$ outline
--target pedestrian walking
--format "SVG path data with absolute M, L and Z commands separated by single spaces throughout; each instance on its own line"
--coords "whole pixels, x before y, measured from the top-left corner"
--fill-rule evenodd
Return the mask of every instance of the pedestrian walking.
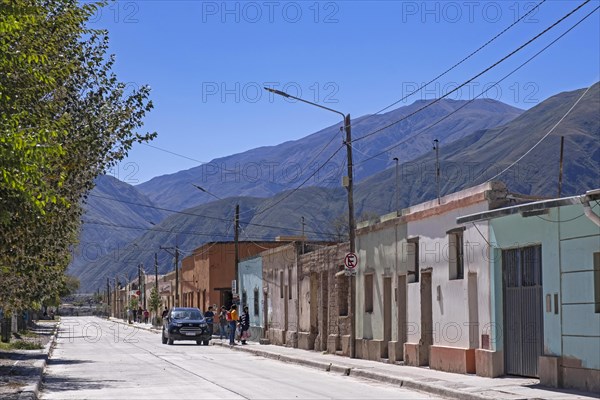
M 227 319 L 227 310 L 225 306 L 222 306 L 219 315 L 220 340 L 227 337 L 227 333 L 226 330 L 228 322 Z
M 204 314 L 205 319 L 208 326 L 209 332 L 211 336 L 212 337 L 214 329 L 213 330 L 214 321 L 214 317 L 215 315 L 213 311 L 213 307 L 209 306 L 207 311 Z
M 161 316 L 164 321 L 164 318 L 168 315 L 168 311 L 169 311 L 167 307 L 165 305 L 165 307 L 162 313 L 162 316 Z
M 230 330 L 229 335 L 230 343 L 228 343 L 232 346 L 236 344 L 235 342 L 236 326 L 238 322 L 239 316 L 238 318 L 237 306 L 233 303 L 229 312 L 229 326 Z
M 240 318 L 241 333 L 240 336 L 242 345 L 247 345 L 246 341 L 250 336 L 250 318 L 247 306 L 243 306 L 243 313 Z
M 146 323 L 147 325 L 149 318 L 149 311 L 146 309 L 144 309 L 143 313 L 144 319 L 144 323 Z

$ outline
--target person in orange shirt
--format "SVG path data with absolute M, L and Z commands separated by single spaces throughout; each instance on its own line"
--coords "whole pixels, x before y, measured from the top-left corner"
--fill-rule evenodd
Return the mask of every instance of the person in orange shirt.
M 236 345 L 235 341 L 236 327 L 239 318 L 237 310 L 237 307 L 234 303 L 231 307 L 230 312 L 230 322 L 229 320 L 230 328 L 229 337 L 231 346 Z

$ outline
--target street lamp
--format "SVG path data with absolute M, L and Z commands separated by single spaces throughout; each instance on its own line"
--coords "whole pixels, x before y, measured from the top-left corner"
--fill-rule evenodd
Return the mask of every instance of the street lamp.
M 195 187 L 195 188 L 212 196 L 218 199 L 218 200 L 222 200 L 222 198 L 216 195 L 202 187 L 198 185 L 192 183 L 191 185 Z
M 166 247 L 160 246 L 159 249 L 164 250 L 171 255 L 174 256 L 175 262 L 175 278 L 176 282 L 175 295 L 175 307 L 179 307 L 179 250 L 178 245 L 176 239 L 176 243 L 175 247 Z M 173 253 L 171 253 L 171 249 L 172 250 L 176 251 Z
M 175 246 L 166 247 L 162 246 L 159 246 L 159 249 L 163 250 L 174 257 L 175 269 L 175 278 L 176 282 L 175 295 L 175 307 L 179 307 L 179 256 L 178 239 L 178 235 L 176 232 L 175 242 Z M 157 274 L 157 255 L 155 252 L 155 278 L 157 279 L 158 275 Z M 151 225 L 156 226 L 157 224 L 151 221 L 148 221 Z M 172 233 L 175 228 L 174 226 L 169 232 Z M 156 283 L 156 287 L 158 291 L 158 284 Z M 174 249 L 174 253 L 170 252 Z
M 234 279 L 236 283 L 235 288 L 236 289 L 236 293 L 240 293 L 240 288 L 237 287 L 239 286 L 237 283 L 239 281 L 238 277 L 239 273 L 239 204 L 236 204 L 235 210 L 234 225 L 234 264 L 235 262 L 234 271 Z M 222 198 L 200 186 L 192 183 L 192 185 L 199 190 L 208 194 L 222 201 Z M 233 282 L 232 284 L 232 292 L 233 290 Z
M 346 136 L 345 144 L 347 149 L 347 176 L 344 183 L 347 189 L 348 197 L 349 244 L 350 248 L 350 253 L 355 253 L 354 209 L 353 196 L 353 173 L 352 150 L 351 123 L 350 114 L 345 114 L 339 111 L 291 95 L 282 91 L 270 88 L 264 87 L 266 91 L 286 98 L 290 98 L 341 115 L 343 119 L 343 125 Z M 351 294 L 350 303 L 350 320 L 351 326 L 350 331 L 350 358 L 356 358 L 355 343 L 356 330 L 355 315 L 355 303 L 356 291 L 354 275 L 348 276 Z

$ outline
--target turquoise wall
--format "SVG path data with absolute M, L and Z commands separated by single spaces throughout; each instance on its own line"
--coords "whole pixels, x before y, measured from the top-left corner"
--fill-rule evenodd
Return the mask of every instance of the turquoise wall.
M 501 326 L 503 326 L 502 270 L 501 249 L 506 249 L 536 244 L 542 244 L 542 264 L 544 335 L 544 354 L 571 357 L 581 360 L 584 368 L 600 369 L 600 314 L 594 312 L 593 261 L 593 253 L 600 251 L 600 228 L 593 223 L 584 215 L 582 206 L 575 205 L 549 209 L 549 214 L 523 218 L 519 213 L 490 220 L 490 241 L 494 256 L 490 263 L 493 289 L 492 308 L 493 325 L 499 328 L 493 348 L 500 351 L 503 347 Z M 554 294 L 558 294 L 560 306 L 557 314 L 554 308 Z M 546 301 L 549 294 L 551 302 L 548 310 Z M 598 206 L 594 211 L 598 214 Z
M 262 327 L 263 317 L 263 304 L 262 295 L 263 291 L 262 276 L 262 256 L 258 256 L 241 261 L 238 268 L 240 288 L 239 289 L 240 297 L 245 290 L 246 292 L 246 304 L 249 308 L 251 326 L 258 327 Z M 258 292 L 258 314 L 255 314 L 254 305 L 255 288 Z

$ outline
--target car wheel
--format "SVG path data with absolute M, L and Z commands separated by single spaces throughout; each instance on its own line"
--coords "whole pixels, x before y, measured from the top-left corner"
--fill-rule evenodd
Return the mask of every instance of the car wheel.
M 164 333 L 163 331 L 162 338 L 162 344 L 167 344 L 167 339 L 164 335 Z
M 204 340 L 203 343 L 204 345 L 208 346 L 209 344 L 209 340 Z
M 173 339 L 169 338 L 167 342 L 168 345 L 173 345 L 174 341 Z
M 204 343 L 200 340 L 197 340 L 196 343 L 197 345 L 201 345 Z

